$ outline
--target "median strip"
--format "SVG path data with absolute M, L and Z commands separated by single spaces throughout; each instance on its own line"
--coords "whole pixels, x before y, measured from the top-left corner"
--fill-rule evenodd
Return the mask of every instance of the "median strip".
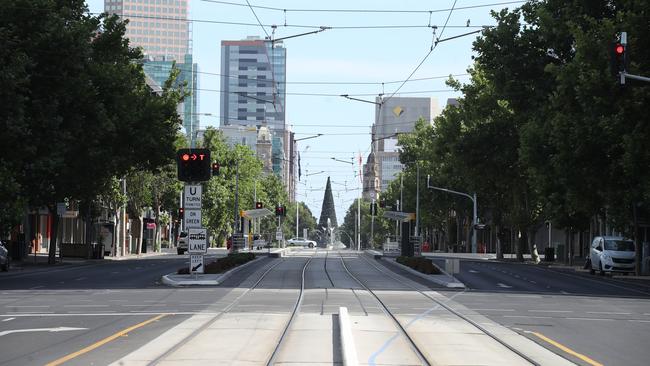
M 65 356 L 49 363 L 45 366 L 57 366 L 62 364 L 68 361 L 93 350 L 120 337 L 127 335 L 129 332 L 147 325 L 160 319 L 168 315 L 169 314 L 161 314 L 150 319 L 132 326 L 114 334 L 97 342 L 90 345 L 80 350 Z

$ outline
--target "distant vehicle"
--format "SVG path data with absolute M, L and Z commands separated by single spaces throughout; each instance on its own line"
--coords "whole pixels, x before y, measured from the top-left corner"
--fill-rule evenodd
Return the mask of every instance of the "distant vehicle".
M 188 249 L 188 238 L 187 240 L 188 233 L 186 232 L 181 232 L 179 236 L 178 242 L 177 245 L 177 254 L 180 255 L 184 254 Z
M 292 245 L 310 247 L 308 248 L 313 248 L 316 246 L 316 242 L 311 240 L 306 239 L 301 237 L 297 237 L 286 240 L 288 244 Z
M 10 258 L 8 250 L 4 245 L 2 241 L 0 241 L 0 269 L 3 271 L 7 271 L 9 270 Z
M 593 274 L 598 270 L 602 276 L 607 272 L 611 273 L 616 272 L 627 273 L 635 271 L 635 246 L 633 241 L 622 237 L 604 236 L 595 237 L 591 244 L 589 258 L 588 258 L 590 273 Z

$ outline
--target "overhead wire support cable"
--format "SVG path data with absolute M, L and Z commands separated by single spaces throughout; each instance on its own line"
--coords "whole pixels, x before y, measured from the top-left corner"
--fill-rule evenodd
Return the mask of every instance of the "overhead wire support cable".
M 262 28 L 268 39 L 270 36 L 266 30 L 266 28 L 262 24 L 254 9 L 248 0 L 246 0 L 246 2 L 251 10 L 253 14 L 257 20 L 259 24 Z
M 398 93 L 408 80 L 415 74 L 437 46 L 437 41 L 432 46 L 429 51 L 422 60 L 411 73 L 400 85 L 390 96 L 383 101 L 384 103 L 391 99 L 396 93 Z M 443 26 L 437 39 L 439 40 L 448 24 L 450 17 L 454 10 L 457 0 L 454 0 L 452 7 L 449 12 L 444 25 Z M 434 36 L 438 27 L 432 27 Z
M 433 9 L 427 10 L 381 9 L 314 9 L 296 8 L 292 9 L 286 8 L 281 8 L 266 6 L 254 6 L 254 8 L 281 12 L 301 12 L 306 13 L 313 12 L 336 13 L 410 13 L 414 14 L 418 13 L 423 14 L 444 12 L 456 10 L 464 10 L 503 5 L 509 5 L 527 2 L 523 0 L 519 0 L 517 1 L 511 1 L 492 3 L 473 5 L 455 8 Z M 235 6 L 246 7 L 246 4 L 236 3 L 227 1 L 215 0 L 202 0 L 202 1 L 211 3 Z

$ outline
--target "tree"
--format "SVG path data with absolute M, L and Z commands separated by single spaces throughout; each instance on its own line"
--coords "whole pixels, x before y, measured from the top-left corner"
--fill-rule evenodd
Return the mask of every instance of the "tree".
M 132 49 L 124 37 L 125 27 L 116 16 L 88 16 L 84 0 L 63 1 L 45 0 L 9 0 L 0 12 L 1 36 L 10 40 L 4 55 L 13 54 L 9 67 L 18 72 L 18 78 L 8 94 L 3 95 L 3 125 L 12 125 L 10 138 L 25 142 L 3 152 L 11 170 L 18 173 L 9 181 L 14 181 L 30 207 L 48 207 L 54 218 L 49 262 L 54 262 L 58 217 L 55 213 L 56 204 L 66 198 L 91 202 L 111 184 L 112 177 L 125 175 L 130 169 L 153 170 L 173 159 L 175 137 L 181 121 L 175 109 L 183 94 L 166 84 L 161 95 L 152 94 L 146 83 L 141 66 L 137 62 L 142 56 L 139 50 Z
M 330 177 L 328 177 L 325 190 L 324 195 L 320 218 L 318 224 L 320 228 L 328 228 L 328 220 L 329 218 L 331 227 L 335 227 L 338 226 L 337 223 L 335 208 L 332 192 L 331 186 Z

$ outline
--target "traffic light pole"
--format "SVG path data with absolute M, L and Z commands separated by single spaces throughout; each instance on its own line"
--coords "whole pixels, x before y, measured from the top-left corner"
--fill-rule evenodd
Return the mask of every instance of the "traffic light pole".
M 477 211 L 477 202 L 476 193 L 470 195 L 466 193 L 460 192 L 438 187 L 431 186 L 429 182 L 431 177 L 427 174 L 427 188 L 432 189 L 443 191 L 449 193 L 460 195 L 469 198 L 473 203 L 473 209 L 472 232 L 472 253 L 477 253 L 477 236 L 476 225 L 478 224 Z
M 370 243 L 370 250 L 374 249 L 374 218 L 376 214 L 376 201 L 377 200 L 373 199 L 371 205 L 371 224 Z
M 624 85 L 626 79 L 630 79 L 648 82 L 650 82 L 650 78 L 638 75 L 629 74 L 625 72 L 620 72 L 620 81 L 621 85 Z

